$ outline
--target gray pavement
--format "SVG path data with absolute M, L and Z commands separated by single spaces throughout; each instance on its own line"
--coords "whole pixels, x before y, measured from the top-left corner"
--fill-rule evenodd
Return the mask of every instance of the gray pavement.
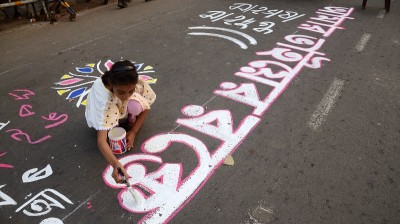
M 76 22 L 39 23 L 0 32 L 0 100 L 0 223 L 167 223 L 400 223 L 400 162 L 400 75 L 400 3 L 392 0 L 390 13 L 383 13 L 383 1 L 369 1 L 366 10 L 361 10 L 361 1 L 328 0 L 314 1 L 249 1 L 246 5 L 230 0 L 207 1 L 181 0 L 155 0 L 148 2 L 133 0 L 126 9 L 120 10 L 114 3 L 80 13 Z M 145 75 L 158 97 L 145 124 L 137 137 L 134 150 L 119 156 L 132 176 L 135 191 L 142 193 L 141 202 L 135 204 L 125 188 L 112 182 L 106 162 L 97 148 L 95 131 L 87 128 L 84 116 L 85 92 L 89 90 L 91 82 L 103 72 L 111 62 L 122 58 L 135 61 L 141 75 Z M 229 154 L 235 161 L 233 167 L 222 163 Z M 306 25 L 324 24 L 309 30 Z M 285 17 L 297 13 L 297 18 Z

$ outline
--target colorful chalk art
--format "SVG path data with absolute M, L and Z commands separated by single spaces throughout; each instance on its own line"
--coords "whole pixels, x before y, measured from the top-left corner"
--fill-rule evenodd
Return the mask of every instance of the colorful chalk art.
M 75 71 L 66 73 L 61 77 L 61 81 L 55 83 L 56 86 L 51 88 L 55 89 L 60 96 L 65 96 L 67 100 L 76 104 L 76 107 L 85 106 L 87 102 L 87 95 L 90 91 L 92 85 L 95 80 L 99 78 L 104 72 L 109 70 L 114 63 L 113 61 L 108 60 L 102 64 L 102 60 L 96 63 L 89 63 L 82 67 L 75 67 Z M 150 84 L 155 84 L 157 81 L 157 79 L 150 76 L 150 75 L 154 76 L 155 72 L 152 66 L 148 65 L 145 65 L 145 63 L 139 63 L 132 61 L 134 63 L 140 78 L 144 80 Z

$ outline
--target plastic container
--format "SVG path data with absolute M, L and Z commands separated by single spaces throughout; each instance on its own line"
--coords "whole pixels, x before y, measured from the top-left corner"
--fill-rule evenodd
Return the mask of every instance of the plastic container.
M 126 152 L 127 151 L 126 140 L 126 132 L 124 128 L 118 127 L 113 127 L 108 133 L 109 142 L 110 146 L 111 149 L 114 154 L 122 154 Z

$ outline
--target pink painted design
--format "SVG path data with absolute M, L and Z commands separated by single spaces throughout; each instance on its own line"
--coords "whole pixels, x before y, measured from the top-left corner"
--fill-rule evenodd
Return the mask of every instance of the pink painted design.
M 58 121 L 52 124 L 48 125 L 45 126 L 46 129 L 55 127 L 60 125 L 64 123 L 68 120 L 68 115 L 66 114 L 62 114 L 57 117 L 57 113 L 55 112 L 48 114 L 48 117 L 42 116 L 43 119 L 50 121 Z
M 0 168 L 4 168 L 9 169 L 15 168 L 11 165 L 7 164 L 0 164 Z M 4 156 L 7 152 L 3 152 L 5 153 L 1 153 L 0 156 L 0 157 Z
M 325 7 L 324 10 L 318 10 L 318 13 L 323 13 L 323 14 L 332 16 L 337 17 L 336 21 L 332 24 L 332 22 L 327 22 L 330 24 L 328 24 L 324 21 L 322 21 L 326 23 L 320 23 L 320 20 L 313 17 L 312 17 L 307 21 L 299 26 L 297 28 L 301 29 L 322 34 L 323 34 L 324 37 L 329 37 L 332 33 L 338 29 L 343 29 L 345 28 L 339 26 L 347 19 L 354 19 L 350 17 L 347 17 L 353 12 L 354 8 L 332 7 Z M 319 22 L 311 21 L 315 20 Z
M 139 75 L 139 77 L 145 81 L 153 79 L 152 77 L 145 75 Z
M 36 113 L 31 111 L 32 107 L 33 106 L 25 104 L 20 107 L 19 116 L 21 117 L 25 117 L 30 116 L 35 114 Z
M 27 133 L 24 132 L 19 129 L 10 129 L 5 132 L 14 132 L 10 137 L 17 141 L 22 141 L 22 139 L 17 136 L 19 136 L 21 135 L 25 137 L 28 143 L 33 144 L 37 144 L 49 139 L 52 136 L 48 135 L 39 139 L 35 141 L 32 141 L 30 137 Z
M 107 70 L 110 70 L 112 66 L 112 65 L 115 63 L 110 60 L 109 59 L 106 63 L 105 61 L 105 68 L 106 66 Z
M 86 205 L 87 209 L 91 209 L 92 207 L 92 206 L 91 202 L 87 202 Z
M 68 79 L 57 83 L 59 85 L 64 85 L 62 86 L 70 85 L 81 81 L 84 79 L 76 78 L 70 78 L 72 79 Z
M 30 99 L 29 95 L 30 96 L 36 95 L 35 94 L 35 93 L 29 90 L 25 89 L 15 89 L 17 90 L 13 90 L 13 92 L 24 92 L 24 94 L 20 95 L 15 94 L 17 93 L 10 93 L 8 94 L 15 97 L 15 100 L 23 100 Z

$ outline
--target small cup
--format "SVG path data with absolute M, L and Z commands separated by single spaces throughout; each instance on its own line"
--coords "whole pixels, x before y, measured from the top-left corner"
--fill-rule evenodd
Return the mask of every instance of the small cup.
M 127 151 L 126 142 L 126 132 L 124 128 L 118 127 L 113 127 L 108 133 L 109 142 L 110 146 L 111 149 L 114 154 L 122 154 L 126 152 Z

